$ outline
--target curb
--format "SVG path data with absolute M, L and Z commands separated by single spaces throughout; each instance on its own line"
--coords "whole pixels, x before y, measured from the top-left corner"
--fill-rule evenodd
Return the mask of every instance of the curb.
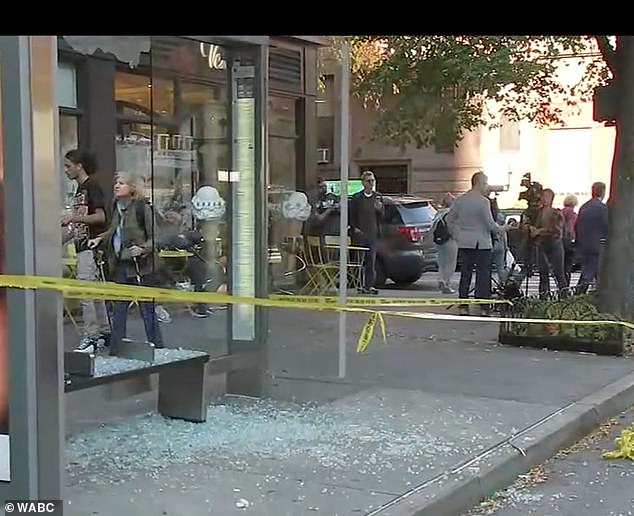
M 460 470 L 451 473 L 417 491 L 404 494 L 393 504 L 372 514 L 380 516 L 461 516 L 487 497 L 513 483 L 517 477 L 550 458 L 561 449 L 573 444 L 595 429 L 607 419 L 616 415 L 634 405 L 634 373 L 608 385 L 597 392 L 556 412 L 553 417 L 514 438 L 482 459 Z

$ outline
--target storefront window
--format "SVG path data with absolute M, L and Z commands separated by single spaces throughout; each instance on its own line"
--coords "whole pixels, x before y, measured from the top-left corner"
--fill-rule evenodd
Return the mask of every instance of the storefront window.
M 295 211 L 302 212 L 301 208 L 288 210 L 289 206 L 304 197 L 296 195 L 297 147 L 299 137 L 297 133 L 296 107 L 297 99 L 285 97 L 270 97 L 268 106 L 269 124 L 269 160 L 270 164 L 269 181 L 269 243 L 274 253 L 280 256 L 279 263 L 271 265 L 272 285 L 273 290 L 289 288 L 295 283 L 296 278 L 292 271 L 295 267 L 294 254 L 285 252 L 289 246 L 294 247 L 302 232 L 303 221 L 301 216 L 296 216 Z
M 91 69 L 103 75 L 99 84 L 89 81 L 86 90 L 87 105 L 100 113 L 103 125 L 90 118 L 81 127 L 98 163 L 103 163 L 100 173 L 123 177 L 131 183 L 138 198 L 151 206 L 151 224 L 138 212 L 132 221 L 149 236 L 156 256 L 150 271 L 143 260 L 138 260 L 139 275 L 129 276 L 132 265 L 126 269 L 127 281 L 197 292 L 230 292 L 245 296 L 255 296 L 259 259 L 256 203 L 261 202 L 257 188 L 260 178 L 256 130 L 258 126 L 256 69 L 253 51 L 233 49 L 230 61 L 227 48 L 182 37 L 153 36 L 149 53 L 145 44 L 125 47 L 100 39 L 99 48 L 117 58 L 117 64 L 89 55 Z M 250 305 L 228 307 L 222 304 L 196 303 L 171 303 L 156 307 L 161 339 L 166 346 L 205 350 L 216 356 L 227 353 L 229 339 L 236 341 L 256 341 L 256 310 Z M 77 119 L 64 112 L 60 120 L 62 152 L 78 144 Z M 288 145 L 279 151 L 287 179 L 295 177 L 295 154 Z M 280 121 L 280 134 L 294 143 L 294 103 L 290 102 L 290 119 Z M 109 224 L 122 216 L 117 190 L 113 190 L 114 202 L 106 206 Z M 144 340 L 143 327 L 139 322 L 127 325 L 132 339 Z M 110 239 L 101 246 L 106 255 L 112 251 L 114 240 Z M 114 281 L 122 280 L 107 269 L 102 276 Z M 82 116 L 90 117 L 92 112 L 78 112 Z M 130 318 L 139 318 L 139 312 L 132 312 Z M 125 260 L 119 250 L 117 261 Z M 75 42 L 81 48 L 92 47 Z
M 174 114 L 174 81 L 154 77 L 150 78 L 148 74 L 136 74 L 121 72 L 117 72 L 115 79 L 115 97 L 118 114 L 124 116 L 152 116 L 159 117 Z
M 60 155 L 62 159 L 68 151 L 78 148 L 79 144 L 78 133 L 78 116 L 70 115 L 60 113 L 59 118 L 59 133 Z M 64 173 L 59 175 L 62 182 L 61 191 L 65 208 L 70 208 L 70 204 L 75 191 L 76 186 L 73 181 L 69 180 Z
M 57 79 L 56 89 L 57 101 L 59 111 L 59 133 L 60 155 L 62 157 L 70 150 L 77 148 L 79 143 L 78 124 L 79 112 L 77 98 L 77 87 L 76 68 L 74 64 L 60 61 L 58 63 L 56 79 Z M 75 184 L 64 175 L 60 173 L 62 202 L 65 208 L 68 208 L 75 190 Z
M 56 90 L 58 106 L 70 108 L 78 108 L 77 97 L 76 67 L 71 63 L 59 62 L 57 72 L 57 81 Z

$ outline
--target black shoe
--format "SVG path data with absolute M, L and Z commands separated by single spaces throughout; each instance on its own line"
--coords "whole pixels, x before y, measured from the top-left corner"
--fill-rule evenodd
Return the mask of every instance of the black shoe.
M 74 350 L 75 352 L 79 352 L 91 354 L 97 353 L 104 350 L 104 349 L 109 343 L 110 333 L 106 334 L 97 334 L 89 336 L 85 336 L 80 342 L 78 346 Z
M 205 318 L 209 316 L 209 313 L 206 305 L 197 305 L 190 310 L 193 317 L 201 318 Z
M 105 331 L 100 334 L 100 335 L 98 339 L 99 340 L 102 347 L 106 348 L 110 346 L 111 333 L 109 331 Z

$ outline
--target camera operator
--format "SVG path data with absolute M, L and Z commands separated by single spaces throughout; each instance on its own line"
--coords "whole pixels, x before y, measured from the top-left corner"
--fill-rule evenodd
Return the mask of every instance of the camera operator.
M 563 217 L 560 210 L 553 208 L 554 192 L 549 188 L 542 190 L 540 198 L 540 208 L 537 215 L 535 224 L 528 222 L 527 227 L 529 238 L 535 239 L 539 252 L 539 294 L 543 297 L 550 289 L 550 279 L 549 274 L 551 269 L 560 292 L 568 287 L 564 271 L 563 222 Z
M 532 237 L 529 231 L 530 226 L 536 226 L 541 204 L 542 185 L 538 182 L 531 180 L 531 173 L 527 173 L 523 175 L 520 185 L 526 189 L 518 195 L 518 200 L 523 200 L 527 202 L 527 207 L 522 214 L 518 225 L 515 221 L 511 226 L 515 229 L 510 233 L 509 242 L 511 244 L 513 256 L 517 259 L 520 264 L 520 272 L 512 277 L 512 282 L 518 285 L 522 283 L 524 279 L 532 275 L 534 266 L 537 262 L 538 252 L 536 239 Z
M 312 207 L 310 215 L 305 224 L 304 231 L 306 235 L 310 235 L 321 236 L 326 233 L 334 223 L 338 222 L 337 213 L 339 205 L 339 200 L 337 196 L 327 191 L 327 183 L 323 176 L 318 177 L 316 187 L 309 197 L 309 201 Z

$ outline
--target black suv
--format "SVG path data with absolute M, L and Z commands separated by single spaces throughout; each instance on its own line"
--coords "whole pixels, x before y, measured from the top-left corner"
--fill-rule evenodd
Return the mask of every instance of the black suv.
M 436 211 L 429 200 L 419 197 L 401 194 L 381 194 L 385 212 L 381 241 L 378 246 L 376 270 L 377 274 L 376 285 L 381 288 L 389 278 L 398 285 L 405 285 L 416 282 L 424 272 L 437 270 L 437 248 L 433 241 L 433 237 L 430 230 Z M 330 217 L 324 234 L 338 235 L 339 227 L 338 209 L 335 215 Z
M 383 200 L 385 212 L 384 223 L 382 227 L 382 236 L 377 255 L 377 286 L 383 286 L 386 280 L 390 279 L 400 286 L 412 283 L 418 280 L 424 272 L 437 270 L 437 249 L 430 230 L 436 211 L 429 200 L 414 196 L 396 194 L 394 195 L 383 195 Z

